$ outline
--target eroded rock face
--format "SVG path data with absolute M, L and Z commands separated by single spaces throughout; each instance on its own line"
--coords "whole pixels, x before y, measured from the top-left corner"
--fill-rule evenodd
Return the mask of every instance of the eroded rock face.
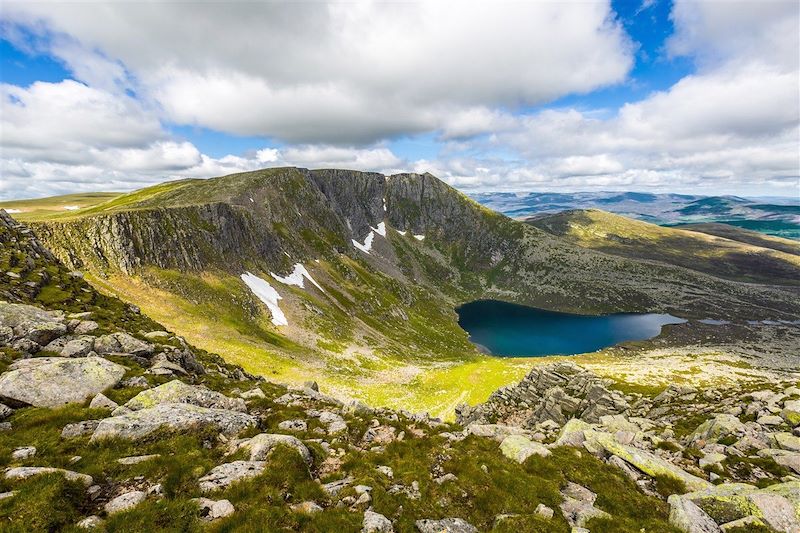
M 256 426 L 257 418 L 248 414 L 233 411 L 218 409 L 212 409 L 181 403 L 164 403 L 148 409 L 144 409 L 127 414 L 103 419 L 93 433 L 91 440 L 95 441 L 110 438 L 121 438 L 135 440 L 146 436 L 162 428 L 167 428 L 175 430 L 184 430 L 203 425 L 209 425 L 215 427 L 223 434 L 234 435 L 249 427 Z
M 179 380 L 174 380 L 157 387 L 143 391 L 124 404 L 125 408 L 136 411 L 153 407 L 160 404 L 169 403 L 182 403 L 194 405 L 201 407 L 246 412 L 246 403 L 240 398 L 231 398 L 202 386 L 189 385 Z
M 72 359 L 64 358 L 39 358 L 18 360 L 10 366 L 8 371 L 0 376 L 0 397 L 11 403 L 41 407 L 56 407 L 71 403 L 81 402 L 118 383 L 125 373 L 125 367 L 98 357 Z
M 607 388 L 607 381 L 571 362 L 560 362 L 553 364 L 534 368 L 519 384 L 499 389 L 484 403 L 471 408 L 463 404 L 456 409 L 457 421 L 465 425 L 473 423 L 484 424 L 499 423 L 527 428 L 548 420 L 563 426 L 569 418 L 577 418 L 590 423 L 598 422 L 601 416 L 628 412 L 630 407 L 622 394 Z

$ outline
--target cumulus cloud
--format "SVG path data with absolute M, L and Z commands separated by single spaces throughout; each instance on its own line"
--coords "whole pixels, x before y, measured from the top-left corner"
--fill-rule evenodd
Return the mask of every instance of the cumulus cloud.
M 243 135 L 262 135 L 293 142 L 370 143 L 388 136 L 440 129 L 452 114 L 474 107 L 534 105 L 571 93 L 582 93 L 624 80 L 633 62 L 631 42 L 613 16 L 609 1 L 564 3 L 530 2 L 496 4 L 479 2 L 359 3 L 266 3 L 243 2 L 186 4 L 179 2 L 157 3 L 118 2 L 98 4 L 10 3 L 4 16 L 37 31 L 64 37 L 52 41 L 56 52 L 79 77 L 88 71 L 93 80 L 105 70 L 112 79 L 103 85 L 111 86 L 122 78 L 111 58 L 126 66 L 144 94 L 159 103 L 171 120 Z M 68 53 L 58 43 L 69 42 Z M 224 32 L 224 38 L 209 38 Z
M 429 171 L 464 189 L 649 188 L 676 190 L 797 192 L 800 187 L 800 16 L 795 2 L 724 3 L 711 0 L 675 0 L 671 16 L 676 32 L 665 42 L 665 61 L 680 56 L 691 59 L 697 68 L 672 86 L 612 109 L 536 107 L 551 100 L 625 82 L 633 64 L 635 46 L 617 22 L 609 2 L 420 3 L 193 3 L 107 3 L 7 2 L 2 13 L 1 35 L 23 48 L 52 55 L 65 63 L 78 81 L 36 82 L 28 87 L 0 84 L 2 150 L 0 196 L 33 196 L 85 190 L 120 190 L 180 177 L 206 177 L 270 166 L 351 168 L 384 172 Z M 265 137 L 264 149 L 215 158 L 167 132 L 172 124 L 197 126 L 234 134 Z M 410 161 L 392 151 L 392 137 L 426 135 L 439 155 Z

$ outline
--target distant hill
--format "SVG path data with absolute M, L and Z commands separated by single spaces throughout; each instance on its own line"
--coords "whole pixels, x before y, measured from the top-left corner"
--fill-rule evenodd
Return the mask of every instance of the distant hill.
M 543 213 L 553 213 L 574 209 L 599 209 L 661 225 L 670 225 L 694 223 L 723 223 L 761 233 L 800 241 L 800 201 L 787 198 L 765 198 L 751 199 L 735 196 L 708 196 L 673 194 L 661 194 L 633 192 L 518 193 L 488 192 L 471 194 L 472 198 L 490 208 L 515 218 L 525 218 Z
M 717 230 L 716 234 L 671 227 L 664 227 L 597 210 L 571 210 L 552 215 L 541 215 L 528 219 L 529 224 L 586 248 L 629 258 L 645 259 L 682 267 L 736 281 L 793 285 L 800 285 L 800 243 L 761 235 L 722 224 L 710 225 Z

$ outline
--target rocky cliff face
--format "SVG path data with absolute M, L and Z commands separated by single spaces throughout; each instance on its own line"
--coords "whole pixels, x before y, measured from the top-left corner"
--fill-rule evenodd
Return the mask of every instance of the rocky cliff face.
M 275 169 L 193 182 L 136 201 L 136 192 L 123 208 L 99 209 L 71 220 L 36 223 L 35 230 L 69 267 L 130 274 L 147 265 L 182 271 L 222 270 L 237 275 L 247 268 L 284 272 L 295 262 L 343 254 L 362 261 L 394 278 L 402 271 L 415 278 L 414 283 L 460 294 L 459 298 L 495 297 L 551 309 L 578 312 L 667 311 L 686 316 L 746 315 L 750 318 L 781 318 L 800 310 L 793 297 L 782 291 L 728 282 L 677 267 L 603 254 L 577 247 L 527 225 L 486 210 L 431 175 L 403 174 L 393 176 L 338 170 Z M 403 231 L 405 248 L 383 246 L 369 257 L 356 249 L 351 241 L 361 242 L 382 223 L 390 230 L 386 240 L 395 244 Z

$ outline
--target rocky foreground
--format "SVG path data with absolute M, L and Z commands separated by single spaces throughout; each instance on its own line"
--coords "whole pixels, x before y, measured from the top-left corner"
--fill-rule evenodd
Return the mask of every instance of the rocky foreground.
M 265 531 L 285 529 L 377 532 L 415 530 L 423 532 L 521 531 L 800 531 L 800 389 L 785 383 L 748 391 L 702 391 L 674 385 L 653 398 L 612 390 L 608 382 L 569 362 L 535 368 L 520 384 L 497 391 L 484 405 L 458 408 L 458 424 L 446 424 L 423 415 L 371 408 L 354 401 L 345 403 L 320 393 L 314 382 L 294 389 L 265 382 L 212 358 L 204 361 L 180 338 L 163 331 L 109 333 L 86 313 L 68 314 L 23 304 L 0 303 L 0 343 L 5 361 L 0 380 L 0 459 L 5 463 L 0 504 L 4 528 L 23 531 L 89 528 L 112 531 L 133 531 L 162 525 L 166 528 Z M 51 497 L 62 500 L 54 513 L 47 509 Z
M 115 298 L 99 294 L 76 273 L 62 268 L 24 227 L 0 215 L 0 347 L 0 531 L 250 531 L 473 532 L 478 531 L 587 532 L 800 532 L 800 391 L 794 382 L 771 381 L 723 390 L 698 390 L 677 384 L 658 392 L 622 390 L 576 365 L 562 363 L 536 368 L 518 385 L 498 390 L 483 405 L 459 407 L 455 425 L 412 413 L 372 408 L 355 401 L 344 402 L 321 393 L 313 382 L 294 388 L 267 382 L 190 345 Z

